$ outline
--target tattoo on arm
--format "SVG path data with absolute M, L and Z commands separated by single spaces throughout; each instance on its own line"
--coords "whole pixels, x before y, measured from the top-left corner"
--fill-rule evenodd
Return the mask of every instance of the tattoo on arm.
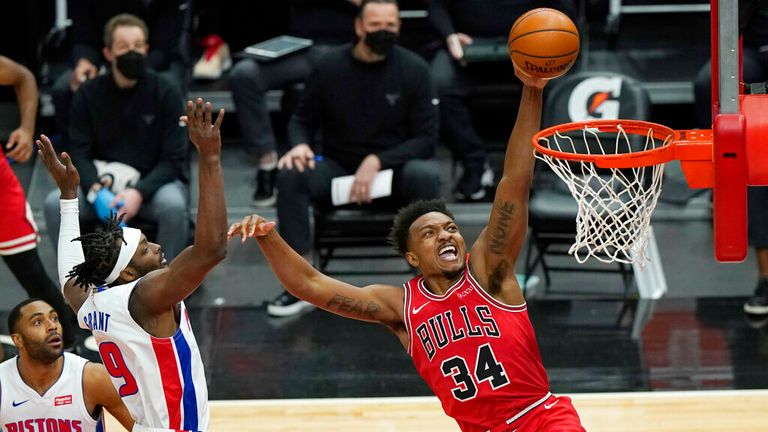
M 490 235 L 489 248 L 491 252 L 496 255 L 502 255 L 505 251 L 505 247 L 509 239 L 507 237 L 512 219 L 515 211 L 515 204 L 502 201 L 495 208 L 499 215 L 498 219 L 492 228 Z
M 348 314 L 353 313 L 365 318 L 374 319 L 375 314 L 382 308 L 376 302 L 368 302 L 366 306 L 363 301 L 354 298 L 336 294 L 330 300 L 326 305 L 328 309 Z

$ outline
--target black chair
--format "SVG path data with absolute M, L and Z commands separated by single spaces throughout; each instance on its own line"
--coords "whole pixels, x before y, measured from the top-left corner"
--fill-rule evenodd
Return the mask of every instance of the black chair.
M 570 246 L 574 241 L 576 230 L 575 222 L 578 206 L 564 182 L 560 179 L 542 161 L 537 161 L 529 205 L 529 237 L 524 269 L 526 280 L 541 266 L 547 288 L 551 286 L 550 272 L 579 272 L 618 273 L 624 286 L 624 295 L 629 296 L 633 275 L 632 265 L 620 263 L 610 264 L 578 264 L 570 257 L 566 260 Z M 564 123 L 592 119 L 614 119 L 619 118 L 645 120 L 649 118 L 650 102 L 646 91 L 635 79 L 615 73 L 583 72 L 561 78 L 553 82 L 546 97 L 542 122 L 542 128 Z
M 387 237 L 392 226 L 395 214 L 394 210 L 370 208 L 356 208 L 352 206 L 336 208 L 314 208 L 314 216 L 313 263 L 318 270 L 327 274 L 340 275 L 401 274 L 409 273 L 410 269 L 403 257 L 395 252 L 388 244 Z M 333 260 L 345 260 L 351 263 L 352 268 L 342 269 L 329 269 L 329 262 Z M 360 265 L 362 260 L 375 260 L 376 263 L 369 267 Z M 386 263 L 381 260 L 400 260 L 396 263 Z M 349 251 L 340 253 L 337 249 L 349 249 Z

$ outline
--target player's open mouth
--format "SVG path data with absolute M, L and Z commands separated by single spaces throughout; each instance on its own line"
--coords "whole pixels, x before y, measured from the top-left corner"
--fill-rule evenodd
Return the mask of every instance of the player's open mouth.
M 446 245 L 441 247 L 438 253 L 439 259 L 442 261 L 455 261 L 458 256 L 458 250 L 456 246 L 452 245 Z
M 164 253 L 161 253 L 161 265 L 165 266 L 166 264 L 167 266 L 167 260 L 165 258 Z
M 47 344 L 52 346 L 55 348 L 61 347 L 62 343 L 62 339 L 60 335 L 56 334 L 57 335 L 53 335 L 46 340 Z

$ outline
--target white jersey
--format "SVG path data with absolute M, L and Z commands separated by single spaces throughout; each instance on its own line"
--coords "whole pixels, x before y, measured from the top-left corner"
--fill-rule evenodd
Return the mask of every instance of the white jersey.
M 55 431 L 92 432 L 103 429 L 101 421 L 93 418 L 88 411 L 85 403 L 83 391 L 83 371 L 87 360 L 64 351 L 62 372 L 58 380 L 41 396 L 23 381 L 17 367 L 18 357 L 13 357 L 0 364 L 0 421 L 3 432 L 51 432 Z
M 94 289 L 77 313 L 81 327 L 91 330 L 97 342 L 102 360 L 114 384 L 137 425 L 161 429 L 200 431 L 207 429 L 209 419 L 207 385 L 201 358 L 184 303 L 180 302 L 180 321 L 178 330 L 172 337 L 156 338 L 147 333 L 130 315 L 128 305 L 131 292 L 141 279 L 130 283 L 101 290 Z

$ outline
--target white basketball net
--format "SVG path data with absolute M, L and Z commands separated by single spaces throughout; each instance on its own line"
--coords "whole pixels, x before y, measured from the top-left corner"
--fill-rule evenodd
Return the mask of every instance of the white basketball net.
M 606 263 L 619 262 L 644 266 L 648 260 L 646 253 L 650 232 L 650 218 L 660 196 L 664 164 L 633 168 L 615 169 L 598 168 L 590 161 L 570 161 L 536 152 L 536 158 L 545 161 L 566 184 L 578 204 L 576 223 L 577 232 L 574 244 L 568 250 L 581 264 L 591 257 Z M 581 131 L 581 138 L 586 145 L 577 146 L 593 154 L 624 154 L 661 147 L 671 143 L 671 136 L 662 142 L 653 138 L 651 128 L 645 138 L 644 148 L 633 148 L 623 128 L 619 125 L 612 148 L 604 146 L 595 130 L 586 128 Z M 579 153 L 572 137 L 556 132 L 553 136 L 539 138 L 539 144 L 546 148 L 572 154 Z

